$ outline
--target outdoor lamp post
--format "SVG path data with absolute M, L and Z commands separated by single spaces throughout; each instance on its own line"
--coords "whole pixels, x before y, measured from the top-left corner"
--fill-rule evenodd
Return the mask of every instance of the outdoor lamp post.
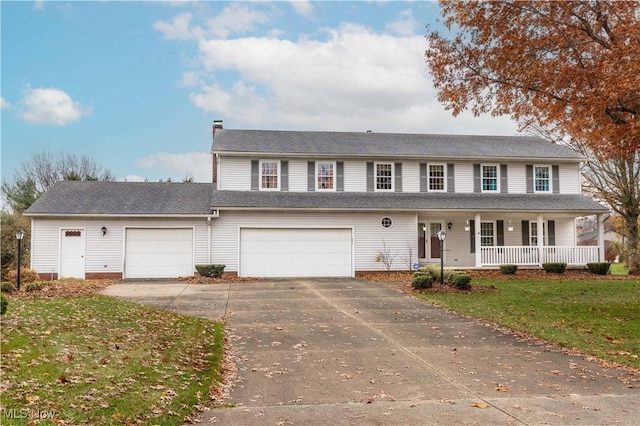
M 441 258 L 440 267 L 440 282 L 442 286 L 444 283 L 443 267 L 444 263 L 444 242 L 446 238 L 446 232 L 443 230 L 439 230 L 436 234 L 440 242 L 440 260 Z
M 18 246 L 17 247 L 17 265 L 16 286 L 17 290 L 21 289 L 20 288 L 21 276 L 21 244 L 25 234 L 23 229 L 17 229 L 15 234 L 17 241 Z

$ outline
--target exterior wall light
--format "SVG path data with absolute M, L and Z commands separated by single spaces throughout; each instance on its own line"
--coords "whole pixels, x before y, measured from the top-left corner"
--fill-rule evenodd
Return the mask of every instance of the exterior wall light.
M 107 233 L 107 229 L 104 225 L 101 229 L 103 236 L 103 237 L 106 236 Z

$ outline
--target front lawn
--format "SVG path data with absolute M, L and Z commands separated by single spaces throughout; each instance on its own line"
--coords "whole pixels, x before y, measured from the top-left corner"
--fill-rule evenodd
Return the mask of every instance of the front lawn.
M 188 317 L 98 295 L 78 297 L 52 298 L 11 298 L 8 313 L 2 317 L 2 333 L 0 389 L 3 423 L 28 424 L 33 420 L 29 416 L 42 419 L 39 424 L 85 424 L 98 425 L 143 423 L 148 424 L 179 425 L 200 408 L 208 406 L 210 387 L 221 380 L 220 374 L 224 341 L 222 324 L 204 319 Z
M 567 348 L 575 348 L 582 352 L 640 369 L 640 279 L 600 280 L 595 279 L 571 280 L 485 278 L 473 278 L 473 286 L 495 286 L 496 292 L 448 293 L 427 292 L 419 293 L 420 297 L 449 309 L 533 335 Z

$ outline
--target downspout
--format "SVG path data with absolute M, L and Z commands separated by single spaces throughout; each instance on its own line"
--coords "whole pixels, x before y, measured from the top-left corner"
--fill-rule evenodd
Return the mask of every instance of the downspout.
M 212 225 L 211 216 L 208 216 L 207 219 L 208 236 L 207 253 L 208 251 L 207 262 L 209 264 L 211 264 L 211 250 L 212 230 Z

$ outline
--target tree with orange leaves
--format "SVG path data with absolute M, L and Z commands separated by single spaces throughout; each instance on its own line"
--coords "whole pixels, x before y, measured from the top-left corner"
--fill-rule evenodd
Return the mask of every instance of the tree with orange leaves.
M 427 37 L 428 44 L 425 57 L 441 102 L 456 115 L 469 108 L 474 114 L 510 115 L 523 129 L 534 125 L 559 142 L 564 141 L 589 152 L 596 161 L 620 160 L 635 170 L 640 150 L 640 3 L 635 1 L 456 1 L 441 1 L 442 14 L 447 32 L 432 32 Z M 638 251 L 638 215 L 640 211 L 640 194 L 633 193 L 638 186 L 638 176 L 631 173 L 625 187 L 632 192 L 623 191 L 617 194 L 630 207 L 621 212 L 630 228 L 627 247 L 630 272 L 640 274 L 640 255 Z

